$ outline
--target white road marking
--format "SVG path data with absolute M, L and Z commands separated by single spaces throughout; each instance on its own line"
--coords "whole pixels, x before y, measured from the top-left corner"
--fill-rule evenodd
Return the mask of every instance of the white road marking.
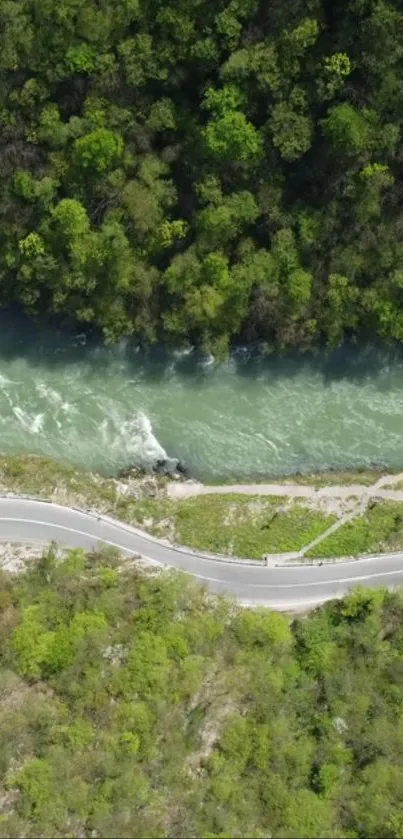
M 110 545 L 133 555 L 136 556 L 141 552 L 132 550 L 110 540 L 100 537 L 96 537 L 92 534 L 73 528 L 58 524 L 23 518 L 6 517 L 0 517 L 0 521 L 14 522 L 39 525 L 71 532 L 78 535 L 82 535 L 94 541 L 94 543 L 101 543 Z M 165 563 L 160 563 L 156 560 L 149 560 L 162 565 Z M 149 559 L 142 554 L 141 555 L 143 559 Z
M 307 588 L 321 586 L 341 585 L 368 580 L 375 578 L 389 576 L 399 576 L 403 575 L 403 568 L 397 570 L 378 572 L 372 574 L 345 578 L 339 578 L 332 580 L 309 581 L 300 583 L 265 585 L 253 583 L 245 583 L 246 588 L 269 588 L 274 590 L 281 589 Z M 213 582 L 225 583 L 225 580 L 200 575 L 190 572 L 195 578 L 204 579 Z
M 265 605 L 280 609 L 289 608 L 302 608 L 306 605 L 316 605 L 326 600 L 342 597 L 344 593 L 343 586 L 351 587 L 356 584 L 381 578 L 398 577 L 403 576 L 403 567 L 392 570 L 375 571 L 371 573 L 332 579 L 327 579 L 318 567 L 317 573 L 322 579 L 280 584 L 272 583 L 245 583 L 241 580 L 234 578 L 234 568 L 251 571 L 260 570 L 270 571 L 266 566 L 248 566 L 245 562 L 245 566 L 228 564 L 227 568 L 230 579 L 217 578 L 195 573 L 189 568 L 186 573 L 190 573 L 194 577 L 206 583 L 217 583 L 222 587 L 229 589 L 234 588 L 237 594 L 242 586 L 246 591 L 252 589 L 261 589 L 263 596 L 259 601 L 249 601 L 241 597 L 244 604 Z M 100 544 L 109 545 L 132 556 L 137 557 L 164 568 L 173 568 L 172 562 L 153 559 L 139 550 L 133 550 L 117 542 L 62 524 L 18 517 L 2 516 L 0 522 L 12 522 L 46 528 L 55 531 L 65 531 L 90 540 L 93 545 Z M 287 602 L 277 603 L 264 599 L 264 592 L 274 594 L 282 590 L 313 589 L 323 587 L 323 594 L 319 597 L 307 599 L 295 599 Z M 129 527 L 123 525 L 122 529 L 134 539 L 139 538 L 149 542 L 151 548 L 153 541 L 141 532 L 131 531 Z M 179 552 L 184 556 L 189 563 L 210 559 L 192 552 L 186 553 L 186 548 Z M 377 560 L 379 564 L 388 562 L 388 555 L 377 557 L 373 555 L 371 557 L 358 559 L 357 563 Z M 77 515 L 85 516 L 87 513 L 56 505 L 51 505 L 72 516 Z M 169 553 L 176 553 L 175 548 L 155 540 L 155 544 L 161 549 Z M 303 566 L 282 566 L 282 573 L 286 569 L 290 574 L 298 568 L 298 574 L 304 573 Z M 98 524 L 102 523 L 119 531 L 120 523 L 106 520 L 101 518 Z M 395 554 L 389 558 L 401 559 L 403 565 L 403 551 L 402 554 Z M 24 502 L 28 499 L 19 499 L 15 498 L 14 501 Z M 307 565 L 304 570 L 312 570 L 313 566 Z M 271 569 L 271 575 L 276 575 L 276 571 Z M 223 568 L 222 562 L 214 561 Z M 41 506 L 40 501 L 35 502 Z M 334 591 L 330 590 L 333 585 Z

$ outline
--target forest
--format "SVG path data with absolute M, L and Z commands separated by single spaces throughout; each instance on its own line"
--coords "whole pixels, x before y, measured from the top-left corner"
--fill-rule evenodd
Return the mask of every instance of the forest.
M 241 609 L 228 600 L 214 598 L 189 578 L 176 572 L 146 572 L 109 552 L 89 555 L 74 549 L 61 560 L 51 547 L 22 574 L 0 574 L 0 837 L 99 837 L 245 839 L 320 839 L 402 839 L 403 828 L 403 593 L 360 589 L 307 615 L 294 618 L 265 610 Z
M 51 0 L 0 0 L 0 306 L 18 305 L 34 317 L 48 315 L 100 333 L 108 343 L 133 334 L 142 344 L 195 345 L 224 358 L 234 341 L 255 342 L 269 350 L 339 344 L 343 339 L 403 339 L 403 12 L 401 0 Z

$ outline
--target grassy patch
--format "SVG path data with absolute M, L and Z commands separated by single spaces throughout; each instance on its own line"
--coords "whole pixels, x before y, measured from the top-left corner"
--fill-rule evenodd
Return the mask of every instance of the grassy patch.
M 276 553 L 298 550 L 315 538 L 335 521 L 334 516 L 327 516 L 297 504 L 288 509 L 283 508 L 287 500 L 282 497 L 271 497 L 264 499 L 260 496 L 246 496 L 238 495 L 214 496 L 210 495 L 174 502 L 165 506 L 165 512 L 173 524 L 176 542 L 197 549 L 241 557 L 260 559 L 264 553 Z
M 381 503 L 375 503 L 369 507 L 365 515 L 359 517 L 345 524 L 306 554 L 307 557 L 328 557 L 357 556 L 362 554 L 393 551 L 403 548 L 403 503 L 386 501 Z
M 2 486 L 11 491 L 37 495 L 37 496 L 49 498 L 57 491 L 61 494 L 65 493 L 75 498 L 80 496 L 89 504 L 101 501 L 114 504 L 116 497 L 116 489 L 113 481 L 106 479 L 97 480 L 97 476 L 89 472 L 79 470 L 69 465 L 43 457 L 33 456 L 0 456 L 0 482 Z

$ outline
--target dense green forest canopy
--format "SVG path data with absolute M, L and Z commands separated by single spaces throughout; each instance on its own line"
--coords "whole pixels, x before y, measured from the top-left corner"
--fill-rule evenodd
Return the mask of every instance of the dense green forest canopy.
M 403 595 L 381 591 L 356 592 L 290 624 L 289 618 L 263 610 L 243 610 L 224 600 L 214 600 L 187 577 L 167 572 L 150 576 L 110 555 L 86 555 L 76 549 L 60 564 L 49 551 L 26 575 L 0 577 L 0 837 L 201 837 L 207 839 L 291 837 L 337 839 L 402 838 L 403 830 Z
M 322 340 L 334 346 L 346 335 L 403 339 L 403 138 L 403 11 L 399 0 L 53 0 L 0 0 L 0 306 L 17 300 L 30 313 L 54 313 L 100 330 L 109 342 L 134 332 L 146 341 L 192 342 L 224 355 L 231 339 L 258 340 L 272 347 L 308 346 Z

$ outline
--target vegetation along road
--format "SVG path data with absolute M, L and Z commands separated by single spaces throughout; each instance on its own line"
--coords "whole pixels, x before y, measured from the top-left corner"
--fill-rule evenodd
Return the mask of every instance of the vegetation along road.
M 117 548 L 125 556 L 140 556 L 153 563 L 185 570 L 216 593 L 228 593 L 247 605 L 265 605 L 278 609 L 304 609 L 342 595 L 357 585 L 372 587 L 383 585 L 390 587 L 403 582 L 403 553 L 386 555 L 335 564 L 302 566 L 280 564 L 273 556 L 266 566 L 223 562 L 221 557 L 211 557 L 168 545 L 115 520 L 46 502 L 7 497 L 0 500 L 0 538 L 4 541 L 48 542 L 52 540 L 68 547 L 81 547 L 88 550 L 103 543 Z

